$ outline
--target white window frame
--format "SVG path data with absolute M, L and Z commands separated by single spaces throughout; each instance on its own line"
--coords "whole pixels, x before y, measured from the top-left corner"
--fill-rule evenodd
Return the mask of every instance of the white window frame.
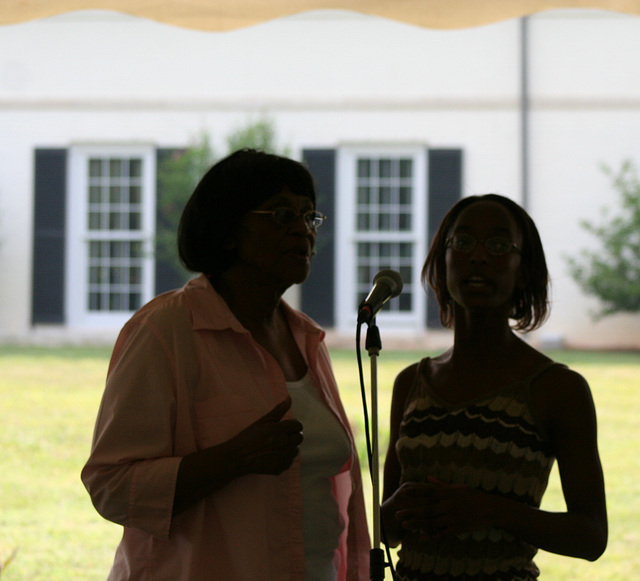
M 393 242 L 408 242 L 414 245 L 412 260 L 412 280 L 403 280 L 403 289 L 412 291 L 414 299 L 411 312 L 379 312 L 376 321 L 387 329 L 420 332 L 425 329 L 426 301 L 420 280 L 420 273 L 426 256 L 427 238 L 427 164 L 426 145 L 383 145 L 348 145 L 338 148 L 336 206 L 337 221 L 336 230 L 336 291 L 335 312 L 336 330 L 347 333 L 355 329 L 357 312 L 356 295 L 356 254 L 358 242 L 364 240 L 388 240 L 389 233 L 361 235 L 356 229 L 356 161 L 362 157 L 410 157 L 413 161 L 413 216 L 411 231 L 394 233 Z
M 67 214 L 65 318 L 68 326 L 74 327 L 100 329 L 120 328 L 130 318 L 134 311 L 89 311 L 88 282 L 89 240 L 104 239 L 114 240 L 119 238 L 117 234 L 104 232 L 90 232 L 88 228 L 88 160 L 93 157 L 137 157 L 142 159 L 143 170 L 141 203 L 142 207 L 141 228 L 138 235 L 120 236 L 122 240 L 139 239 L 143 244 L 142 292 L 141 305 L 147 302 L 155 295 L 155 265 L 154 252 L 156 201 L 156 159 L 155 150 L 152 146 L 128 145 L 79 145 L 70 148 L 68 165 Z

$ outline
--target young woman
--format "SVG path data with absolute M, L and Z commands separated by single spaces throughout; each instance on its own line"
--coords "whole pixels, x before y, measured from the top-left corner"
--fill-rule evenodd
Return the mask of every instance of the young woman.
M 385 465 L 382 521 L 390 546 L 401 544 L 397 573 L 402 581 L 532 581 L 540 574 L 533 560 L 538 549 L 594 561 L 603 553 L 607 542 L 607 519 L 603 475 L 597 445 L 595 410 L 590 390 L 582 376 L 553 361 L 523 341 L 514 331 L 528 331 L 540 326 L 548 314 L 548 274 L 540 237 L 532 220 L 522 208 L 507 198 L 493 194 L 464 198 L 447 213 L 434 238 L 423 269 L 423 281 L 435 289 L 443 325 L 454 329 L 453 347 L 435 358 L 427 357 L 403 370 L 395 380 L 391 412 L 391 438 Z M 567 511 L 552 514 L 539 508 L 554 460 L 558 462 Z

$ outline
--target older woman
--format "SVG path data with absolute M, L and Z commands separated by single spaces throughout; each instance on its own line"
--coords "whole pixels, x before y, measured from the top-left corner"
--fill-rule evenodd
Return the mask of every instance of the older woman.
M 321 328 L 281 299 L 285 290 L 307 278 L 318 229 L 325 217 L 316 210 L 314 182 L 306 168 L 293 160 L 252 150 L 241 150 L 214 165 L 200 182 L 184 210 L 179 231 L 179 251 L 185 266 L 200 274 L 181 289 L 163 294 L 144 306 L 124 327 L 115 346 L 95 430 L 92 453 L 81 475 L 96 508 L 104 517 L 124 526 L 124 533 L 109 579 L 328 581 L 367 579 L 369 541 L 364 512 L 359 465 L 349 424 L 341 404 Z

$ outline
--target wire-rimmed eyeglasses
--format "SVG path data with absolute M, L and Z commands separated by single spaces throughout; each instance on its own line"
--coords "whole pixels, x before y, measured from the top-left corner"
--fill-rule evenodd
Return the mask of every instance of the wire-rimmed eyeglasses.
M 250 213 L 259 214 L 270 214 L 275 222 L 281 226 L 288 226 L 294 223 L 298 218 L 302 217 L 305 223 L 310 229 L 315 230 L 322 225 L 327 216 L 318 211 L 310 211 L 302 213 L 299 213 L 290 208 L 283 207 L 272 210 L 255 210 Z
M 470 234 L 455 234 L 446 241 L 446 246 L 451 248 L 456 251 L 466 253 L 472 252 L 476 247 L 478 243 L 482 243 L 488 253 L 495 256 L 505 256 L 513 250 L 521 254 L 521 250 L 517 245 L 507 238 L 500 236 L 493 236 L 483 240 L 479 240 Z

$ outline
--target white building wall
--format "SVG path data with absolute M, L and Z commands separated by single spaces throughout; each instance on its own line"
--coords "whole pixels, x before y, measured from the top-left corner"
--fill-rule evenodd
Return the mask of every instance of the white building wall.
M 602 208 L 606 207 L 614 213 L 617 199 L 609 178 L 600 170 L 603 163 L 617 170 L 624 159 L 633 159 L 640 168 L 640 20 L 610 13 L 584 12 L 577 19 L 573 12 L 560 12 L 531 19 L 531 68 L 530 87 L 532 95 L 531 131 L 531 212 L 539 227 L 546 250 L 553 283 L 553 315 L 540 333 L 549 337 L 562 336 L 573 345 L 592 347 L 603 345 L 610 347 L 640 346 L 640 319 L 637 315 L 621 314 L 594 321 L 591 315 L 599 309 L 595 298 L 585 296 L 567 273 L 565 256 L 577 254 L 581 248 L 598 248 L 598 242 L 578 224 L 582 220 L 600 223 Z
M 191 31 L 110 13 L 78 13 L 0 29 L 0 337 L 27 337 L 30 332 L 31 268 L 33 205 L 33 151 L 35 147 L 66 147 L 82 143 L 141 143 L 167 147 L 190 144 L 203 129 L 211 134 L 216 152 L 225 153 L 225 137 L 235 129 L 265 114 L 273 119 L 282 145 L 296 158 L 304 147 L 338 147 L 344 144 L 402 143 L 464 148 L 464 194 L 496 192 L 521 200 L 520 118 L 520 21 L 508 21 L 471 29 L 435 31 L 343 12 L 305 14 L 223 34 Z M 594 301 L 581 295 L 567 275 L 562 255 L 591 242 L 578 225 L 578 218 L 597 219 L 599 206 L 612 203 L 614 194 L 597 164 L 603 161 L 614 166 L 627 157 L 637 157 L 640 119 L 640 21 L 635 17 L 591 11 L 541 14 L 530 18 L 531 155 L 530 210 L 542 233 L 553 278 L 554 311 L 544 333 L 563 336 L 570 344 L 637 346 L 638 317 L 614 317 L 594 325 L 586 314 Z

